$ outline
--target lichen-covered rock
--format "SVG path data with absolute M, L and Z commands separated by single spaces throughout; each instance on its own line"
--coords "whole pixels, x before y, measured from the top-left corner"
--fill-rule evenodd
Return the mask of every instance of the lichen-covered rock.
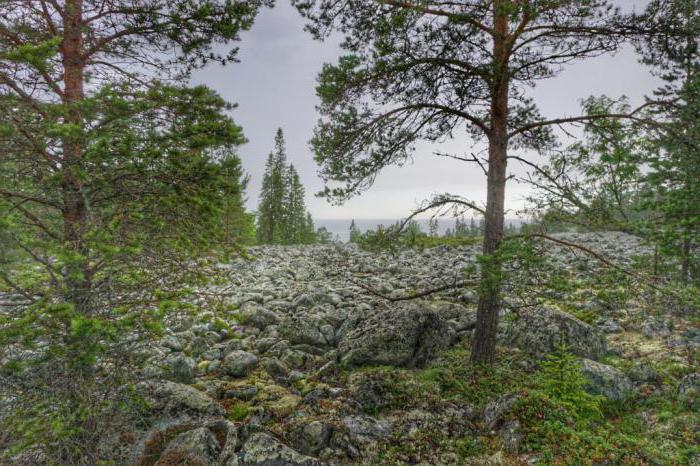
M 322 321 L 312 316 L 300 314 L 302 315 L 294 315 L 284 318 L 279 326 L 280 334 L 292 344 L 304 344 L 319 347 L 328 347 L 328 342 L 319 328 L 324 325 Z
M 642 323 L 641 329 L 641 333 L 645 336 L 651 338 L 663 338 L 668 337 L 671 333 L 671 325 L 667 319 L 663 319 L 651 317 L 646 320 Z
M 678 391 L 679 393 L 679 398 L 686 403 L 695 407 L 700 407 L 700 372 L 687 375 L 681 380 Z
M 354 320 L 350 328 L 341 329 L 341 337 L 338 348 L 342 364 L 349 366 L 372 365 L 387 365 L 405 367 L 419 367 L 424 365 L 435 357 L 440 351 L 450 347 L 454 340 L 455 332 L 438 313 L 428 307 L 419 304 L 392 309 L 377 313 L 367 318 Z
M 581 371 L 587 381 L 585 388 L 589 393 L 596 395 L 601 395 L 612 401 L 620 401 L 629 397 L 632 390 L 632 386 L 630 381 L 626 375 L 616 368 L 587 359 L 581 360 Z
M 161 455 L 155 466 L 171 466 L 176 464 L 181 465 L 187 464 L 207 466 L 215 465 L 217 461 L 219 452 L 221 447 L 213 433 L 205 427 L 201 427 L 177 435 L 168 445 Z
M 307 454 L 316 455 L 326 448 L 330 440 L 332 430 L 330 426 L 319 421 L 312 421 L 300 427 L 293 435 L 294 444 L 302 452 Z
M 140 395 L 144 396 L 149 405 L 149 412 L 154 413 L 170 413 L 178 415 L 188 415 L 200 417 L 223 415 L 225 411 L 213 399 L 191 386 L 167 381 L 160 381 L 156 382 L 145 382 L 138 385 L 137 389 Z
M 607 352 L 607 344 L 605 338 L 594 328 L 569 314 L 553 309 L 545 307 L 537 307 L 525 310 L 514 319 L 503 323 L 500 339 L 504 345 L 518 348 L 539 358 L 556 351 L 563 344 L 573 353 L 579 356 L 591 359 L 598 359 Z
M 264 432 L 258 432 L 252 434 L 247 438 L 239 452 L 228 461 L 226 466 L 321 466 L 323 463 L 312 457 L 306 456 L 281 443 L 271 435 Z
M 168 373 L 169 378 L 174 381 L 185 384 L 190 384 L 194 382 L 196 367 L 196 363 L 194 359 L 183 355 L 178 355 L 178 356 L 171 358 L 167 361 Z
M 226 374 L 233 377 L 243 377 L 249 373 L 258 363 L 258 358 L 254 354 L 241 350 L 234 350 L 225 356 L 222 362 L 221 367 Z
M 382 422 L 368 416 L 348 416 L 342 419 L 342 424 L 351 441 L 356 444 L 367 444 L 379 441 L 389 436 L 391 432 L 391 428 L 386 422 Z
M 489 402 L 484 409 L 483 414 L 484 423 L 489 430 L 495 429 L 504 422 L 506 416 L 510 411 L 511 409 L 520 398 L 516 395 L 505 395 Z

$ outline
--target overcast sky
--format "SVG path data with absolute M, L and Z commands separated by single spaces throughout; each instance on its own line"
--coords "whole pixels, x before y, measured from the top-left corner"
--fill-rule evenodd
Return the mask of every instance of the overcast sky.
M 308 145 L 318 116 L 315 108 L 318 102 L 315 92 L 316 76 L 324 63 L 335 62 L 341 51 L 335 42 L 316 42 L 303 29 L 304 21 L 286 0 L 280 0 L 274 9 L 263 11 L 250 31 L 243 34 L 239 57 L 242 62 L 224 67 L 213 65 L 197 72 L 193 78 L 194 83 L 207 85 L 238 106 L 232 114 L 236 122 L 242 126 L 249 142 L 238 149 L 244 166 L 251 177 L 248 193 L 248 208 L 255 209 L 267 154 L 271 151 L 276 128 L 281 127 L 285 133 L 288 160 L 297 168 L 307 191 L 307 206 L 316 219 L 383 218 L 398 218 L 407 215 L 422 200 L 437 192 L 458 194 L 478 202 L 484 201 L 486 181 L 480 169 L 476 165 L 432 156 L 435 147 L 419 145 L 414 162 L 402 167 L 385 169 L 370 190 L 341 206 L 334 206 L 313 195 L 323 187 Z M 606 94 L 613 97 L 627 95 L 635 104 L 659 84 L 637 60 L 633 50 L 625 49 L 613 57 L 607 56 L 585 61 L 570 67 L 555 79 L 542 82 L 532 93 L 545 116 L 573 115 L 579 113 L 581 99 L 594 95 Z M 511 182 L 507 188 L 507 208 L 511 217 L 521 207 L 528 187 Z M 648 0 L 617 0 L 623 8 L 641 10 Z M 465 139 L 449 145 L 458 153 L 472 150 Z M 521 169 L 513 164 L 510 171 L 521 174 Z

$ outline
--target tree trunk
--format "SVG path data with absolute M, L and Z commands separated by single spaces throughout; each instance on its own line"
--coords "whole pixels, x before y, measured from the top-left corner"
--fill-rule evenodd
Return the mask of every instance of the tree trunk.
M 64 74 L 64 92 L 63 99 L 66 110 L 64 116 L 66 123 L 80 129 L 63 138 L 62 180 L 63 206 L 62 212 L 64 236 L 65 242 L 71 256 L 66 267 L 66 299 L 81 312 L 86 313 L 89 305 L 91 274 L 87 247 L 84 240 L 86 231 L 87 211 L 82 191 L 81 172 L 81 162 L 83 150 L 82 133 L 83 120 L 80 104 L 84 98 L 84 71 L 82 25 L 82 0 L 68 0 L 65 5 L 63 18 L 64 36 L 60 49 Z
M 492 92 L 491 113 L 491 133 L 489 137 L 489 159 L 487 179 L 487 200 L 483 246 L 485 260 L 482 264 L 476 327 L 472 347 L 471 362 L 475 364 L 493 364 L 495 357 L 498 317 L 501 304 L 501 275 L 502 265 L 497 253 L 502 241 L 504 232 L 504 210 L 508 138 L 508 85 L 507 18 L 503 12 L 502 1 L 496 0 L 493 2 L 494 14 L 494 66 L 495 74 Z

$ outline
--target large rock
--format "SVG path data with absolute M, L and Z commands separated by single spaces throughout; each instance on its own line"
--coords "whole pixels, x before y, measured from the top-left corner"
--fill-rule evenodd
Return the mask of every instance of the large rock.
M 679 398 L 683 401 L 692 406 L 699 407 L 700 409 L 700 372 L 687 375 L 681 380 L 679 387 Z
M 201 427 L 177 435 L 168 445 L 155 466 L 165 466 L 190 464 L 206 466 L 215 465 L 217 461 L 219 452 L 221 447 L 213 433 L 205 427 Z
M 629 397 L 632 391 L 632 384 L 626 375 L 616 368 L 587 359 L 581 360 L 581 371 L 587 381 L 585 388 L 589 393 L 596 395 L 601 395 L 612 401 L 620 401 Z
M 233 377 L 244 377 L 258 364 L 258 358 L 254 354 L 240 350 L 234 350 L 224 357 L 221 367 L 226 374 Z
M 319 328 L 325 325 L 321 320 L 313 316 L 300 314 L 287 317 L 281 323 L 279 328 L 281 336 L 287 340 L 292 344 L 304 344 L 316 347 L 328 347 L 328 342 Z
M 240 451 L 227 462 L 227 466 L 319 466 L 323 464 L 314 458 L 304 455 L 281 443 L 271 435 L 264 432 L 257 432 L 249 436 L 244 443 Z
M 449 347 L 453 342 L 455 333 L 444 318 L 427 306 L 413 305 L 379 312 L 370 317 L 346 322 L 340 332 L 341 336 L 338 348 L 342 363 L 348 366 L 373 365 L 386 365 L 408 367 L 422 366 L 434 358 L 438 352 Z
M 591 359 L 598 359 L 606 353 L 607 349 L 606 339 L 594 328 L 569 314 L 553 309 L 545 307 L 536 307 L 524 311 L 513 320 L 504 322 L 501 334 L 501 340 L 504 345 L 518 348 L 539 358 L 555 351 L 563 344 L 573 353 L 579 356 Z
M 191 386 L 167 381 L 159 381 L 142 383 L 138 385 L 138 392 L 146 399 L 151 413 L 157 413 L 160 415 L 167 413 L 171 413 L 179 416 L 186 415 L 197 417 L 219 416 L 224 414 L 224 409 L 210 397 Z

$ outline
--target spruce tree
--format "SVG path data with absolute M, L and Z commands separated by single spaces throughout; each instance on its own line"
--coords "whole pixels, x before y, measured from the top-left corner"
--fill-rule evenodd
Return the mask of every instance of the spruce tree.
M 305 199 L 305 190 L 301 182 L 298 172 L 292 164 L 287 165 L 287 159 L 283 132 L 281 128 L 277 132 L 275 138 L 275 149 L 269 154 L 266 164 L 259 201 L 256 232 L 257 241 L 262 244 L 306 244 L 314 242 L 313 222 L 306 210 Z
M 282 228 L 285 244 L 300 244 L 306 241 L 307 217 L 304 198 L 305 194 L 304 188 L 300 181 L 298 173 L 291 163 L 286 171 L 286 175 L 284 207 L 284 219 L 282 223 Z
M 354 219 L 352 219 L 351 222 L 349 229 L 349 242 L 352 243 L 358 243 L 361 237 L 361 233 L 359 229 L 356 224 Z
M 281 244 L 286 240 L 285 225 L 286 220 L 285 205 L 287 194 L 287 176 L 286 153 L 283 131 L 280 127 L 276 133 L 273 151 L 268 156 L 258 205 L 256 236 L 259 243 L 264 244 Z
M 700 0 L 675 0 L 669 1 L 653 0 L 648 7 L 648 18 L 668 30 L 666 34 L 652 36 L 637 46 L 643 57 L 643 62 L 652 67 L 654 73 L 665 81 L 665 85 L 656 91 L 657 96 L 668 102 L 662 115 L 669 125 L 654 138 L 655 149 L 646 160 L 652 169 L 646 179 L 648 188 L 645 207 L 659 213 L 660 217 L 649 225 L 649 230 L 667 252 L 680 259 L 680 274 L 682 281 L 687 282 L 693 277 L 700 283 L 700 258 L 692 252 L 700 246 L 700 161 L 700 73 Z

